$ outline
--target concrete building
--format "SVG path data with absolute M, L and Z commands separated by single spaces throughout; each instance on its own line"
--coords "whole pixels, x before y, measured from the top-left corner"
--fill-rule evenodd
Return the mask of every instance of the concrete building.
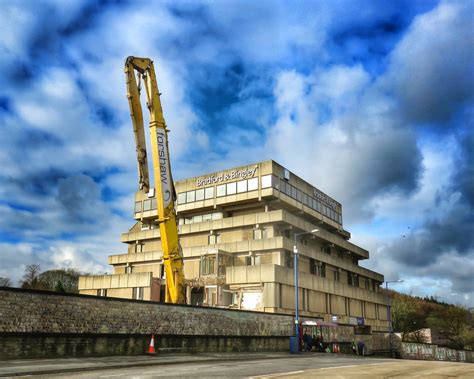
M 180 239 L 183 251 L 188 304 L 194 304 L 292 314 L 295 308 L 294 287 L 293 248 L 295 234 L 318 229 L 317 233 L 301 235 L 297 241 L 299 253 L 299 296 L 300 314 L 342 324 L 353 324 L 365 330 L 388 330 L 386 299 L 378 290 L 384 279 L 383 275 L 360 266 L 359 261 L 369 258 L 369 252 L 349 242 L 350 233 L 343 228 L 342 209 L 341 204 L 277 163 L 271 160 L 179 181 L 176 184 Z M 109 275 L 80 277 L 79 293 L 106 296 L 160 301 L 164 296 L 164 276 L 159 229 L 155 221 L 157 215 L 155 199 L 137 192 L 134 211 L 135 225 L 121 237 L 128 247 L 127 254 L 110 255 L 108 261 L 113 267 L 113 274 Z

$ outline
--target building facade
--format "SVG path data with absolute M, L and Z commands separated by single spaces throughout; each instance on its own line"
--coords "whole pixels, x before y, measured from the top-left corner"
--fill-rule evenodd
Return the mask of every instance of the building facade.
M 360 266 L 359 261 L 369 258 L 369 252 L 349 242 L 350 233 L 343 228 L 342 205 L 277 163 L 271 160 L 178 181 L 176 185 L 180 240 L 183 251 L 188 304 L 212 306 L 292 314 L 295 309 L 293 250 L 296 233 L 299 256 L 299 306 L 301 315 L 373 330 L 388 330 L 386 299 L 379 291 L 384 276 Z M 155 198 L 137 191 L 134 210 L 135 225 L 120 239 L 129 246 L 126 254 L 110 255 L 107 262 L 113 266 L 112 275 L 82 276 L 79 282 L 79 291 L 83 294 L 161 301 L 164 297 L 165 278 L 163 264 Z

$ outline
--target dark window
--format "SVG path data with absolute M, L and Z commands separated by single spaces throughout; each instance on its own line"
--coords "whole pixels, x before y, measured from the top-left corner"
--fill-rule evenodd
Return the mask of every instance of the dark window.
M 322 248 L 323 252 L 329 255 L 331 255 L 331 247 L 329 246 L 325 246 L 323 247 Z
M 285 252 L 285 266 L 289 268 L 293 268 L 293 257 L 291 253 L 289 252 Z
M 138 300 L 143 300 L 144 290 L 144 288 L 142 287 L 134 287 L 132 291 L 132 298 Z
M 340 274 L 339 270 L 336 269 L 336 271 L 334 271 L 334 281 L 340 281 Z
M 320 276 L 322 277 L 326 277 L 326 264 L 323 262 L 321 262 L 320 267 Z
M 310 265 L 309 263 L 310 273 L 314 275 L 318 274 L 317 273 L 317 271 L 316 260 L 314 259 L 310 258 L 310 263 L 309 261 Z

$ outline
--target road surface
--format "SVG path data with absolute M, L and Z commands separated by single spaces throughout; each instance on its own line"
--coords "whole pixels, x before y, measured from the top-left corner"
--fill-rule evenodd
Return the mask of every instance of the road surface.
M 270 359 L 254 359 L 233 361 L 219 360 L 212 362 L 197 362 L 146 366 L 53 374 L 35 375 L 35 378 L 105 378 L 156 378 L 160 377 L 199 378 L 322 378 L 351 378 L 355 377 L 368 378 L 377 377 L 404 378 L 408 377 L 427 378 L 445 378 L 449 377 L 474 378 L 474 364 L 467 363 L 399 360 L 376 358 L 329 355 L 316 354 L 318 355 L 286 356 Z

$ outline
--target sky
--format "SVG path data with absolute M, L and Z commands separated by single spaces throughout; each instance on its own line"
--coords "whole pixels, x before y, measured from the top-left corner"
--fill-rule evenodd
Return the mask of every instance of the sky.
M 474 2 L 470 1 L 257 1 L 122 1 L 0 0 L 0 277 L 9 277 L 17 285 L 27 264 L 38 263 L 44 269 L 68 267 L 91 273 L 110 272 L 106 256 L 127 252 L 119 237 L 133 225 L 133 201 L 138 182 L 135 150 L 123 72 L 125 58 L 130 55 L 153 58 L 165 115 L 170 131 L 170 146 L 174 178 L 178 179 L 272 158 L 342 203 L 344 227 L 352 233 L 352 241 L 370 251 L 370 259 L 360 264 L 385 275 L 386 280 L 404 280 L 391 288 L 417 296 L 432 296 L 447 302 L 474 306 L 474 128 Z

